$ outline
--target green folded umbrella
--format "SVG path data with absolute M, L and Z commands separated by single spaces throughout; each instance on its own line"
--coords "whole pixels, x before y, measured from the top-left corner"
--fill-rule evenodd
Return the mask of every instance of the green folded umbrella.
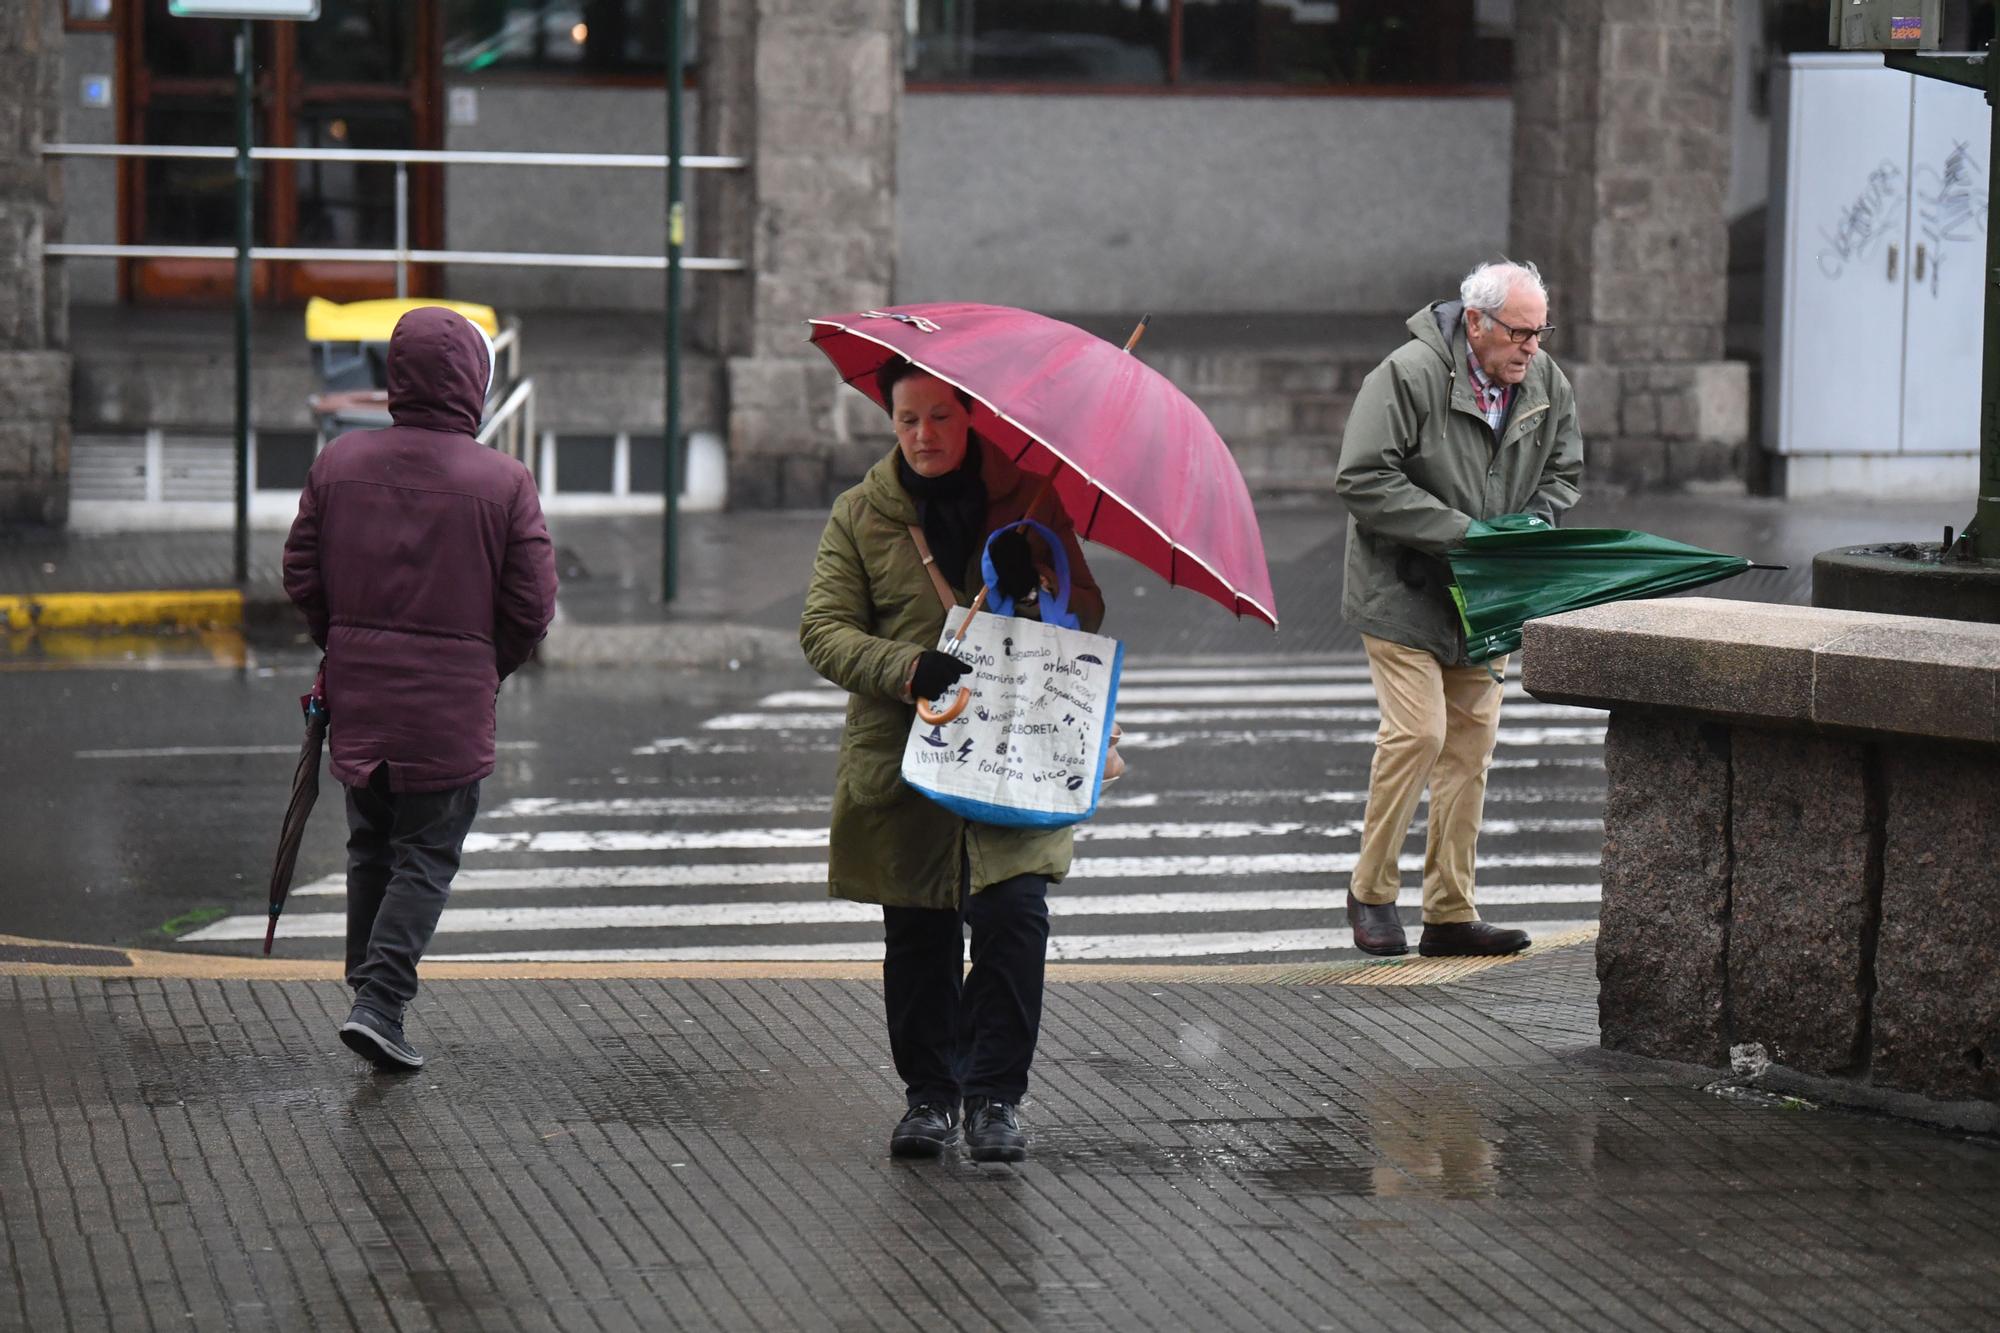
M 1477 664 L 1511 652 L 1520 646 L 1523 625 L 1526 620 L 1616 601 L 1653 597 L 1710 584 L 1754 568 L 1775 568 L 1646 533 L 1619 529 L 1557 528 L 1532 515 L 1514 514 L 1472 523 L 1461 546 L 1446 553 L 1455 580 L 1450 590 L 1465 630 L 1468 660 Z

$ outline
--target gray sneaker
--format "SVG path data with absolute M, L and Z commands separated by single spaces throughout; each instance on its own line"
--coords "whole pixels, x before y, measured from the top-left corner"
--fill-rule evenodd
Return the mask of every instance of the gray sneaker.
M 389 1020 L 372 1010 L 356 1005 L 339 1031 L 340 1040 L 352 1050 L 372 1062 L 378 1069 L 392 1071 L 415 1071 L 424 1065 L 426 1059 L 407 1042 L 401 1025 Z

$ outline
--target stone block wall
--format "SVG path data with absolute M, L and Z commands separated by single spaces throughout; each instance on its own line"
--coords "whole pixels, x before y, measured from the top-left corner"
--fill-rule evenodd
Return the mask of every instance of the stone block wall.
M 1749 385 L 1746 365 L 1723 361 L 1728 244 L 1724 206 L 1729 176 L 1733 0 L 1548 0 L 1519 8 L 1515 49 L 1515 119 L 1510 241 L 1515 256 L 1536 261 L 1548 279 L 1558 339 L 1551 348 L 1576 382 L 1588 450 L 1588 483 L 1643 489 L 1741 483 L 1748 469 Z
M 54 137 L 61 65 L 62 5 L 56 0 L 10 0 L 0 7 L 0 87 L 9 90 L 0 96 L 0 527 L 16 524 L 59 525 L 67 519 L 70 427 L 67 299 L 62 268 L 47 265 L 43 247 L 61 234 L 60 176 L 41 154 L 41 144 Z
M 1699 724 L 1679 715 L 1614 712 L 1607 739 L 1608 804 L 1599 964 L 1602 1043 L 1609 1049 L 1704 1065 L 1727 1066 L 1732 1050 L 1755 1044 L 1776 1064 L 1809 1076 L 1870 1084 L 1938 1100 L 2000 1102 L 2000 985 L 1994 941 L 2000 938 L 2000 791 L 1992 781 L 1997 753 L 1944 744 L 1834 739 L 1742 725 Z M 1717 790 L 1730 792 L 1725 818 L 1708 797 Z
M 701 151 L 745 155 L 751 162 L 745 173 L 705 173 L 695 202 L 705 230 L 700 243 L 711 252 L 746 256 L 749 273 L 711 288 L 698 313 L 708 341 L 726 360 L 731 504 L 741 508 L 819 507 L 865 472 L 842 397 L 851 397 L 808 341 L 808 318 L 879 307 L 890 301 L 895 259 L 895 163 L 902 94 L 902 6 L 893 0 L 704 0 L 701 21 L 705 65 L 700 94 Z
M 1607 799 L 1599 960 L 1601 1040 L 1608 1049 L 1723 1068 L 1750 1046 L 1788 1073 L 1822 1081 L 1832 1097 L 1920 1099 L 1951 1123 L 2000 1129 L 2000 748 L 2000 626 L 1689 598 L 1606 606 L 1529 623 L 1524 639 L 1524 684 L 1538 699 L 1610 708 L 1606 750 Z
M 1621 717 L 1606 731 L 1606 772 L 1646 773 L 1653 782 L 1610 782 L 1607 797 L 1602 882 L 1601 937 L 1617 943 L 1598 952 L 1602 991 L 1629 997 L 1628 1003 L 1601 1007 L 1602 1044 L 1615 1050 L 1654 1045 L 1700 1063 L 1717 1063 L 1726 1050 L 1726 971 L 1724 960 L 1731 880 L 1729 821 L 1731 795 L 1727 731 L 1679 718 L 1653 725 L 1629 725 Z

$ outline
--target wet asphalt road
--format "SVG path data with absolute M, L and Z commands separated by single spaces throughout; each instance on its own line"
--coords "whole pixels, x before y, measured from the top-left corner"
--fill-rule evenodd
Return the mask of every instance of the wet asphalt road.
M 524 671 L 500 695 L 501 753 L 432 957 L 869 958 L 879 942 L 878 916 L 825 900 L 823 835 L 841 698 L 800 666 L 762 671 Z M 0 675 L 9 757 L 0 817 L 0 935 L 252 954 L 259 949 L 270 861 L 301 734 L 297 703 L 317 659 L 305 653 L 255 654 L 244 668 L 19 671 Z M 1131 659 L 1119 707 L 1134 775 L 1112 789 L 1078 842 L 1079 869 L 1058 891 L 1055 957 L 1204 962 L 1300 960 L 1348 953 L 1338 906 L 1354 848 L 1375 718 L 1362 664 L 1348 657 L 1238 665 Z M 1536 704 L 1515 689 L 1506 707 L 1481 850 L 1487 918 L 1555 926 L 1595 920 L 1603 783 L 1600 714 Z M 302 851 L 278 952 L 291 957 L 337 957 L 345 827 L 339 786 L 326 779 Z M 1405 917 L 1415 922 L 1420 832 L 1405 857 Z
M 0 825 L 6 871 L 0 893 L 0 933 L 129 945 L 159 945 L 194 915 L 263 910 L 272 857 L 303 730 L 296 697 L 310 686 L 317 655 L 255 653 L 243 669 L 59 670 L 4 674 L 8 769 Z M 726 673 L 599 672 L 557 677 L 531 669 L 502 688 L 499 767 L 483 788 L 483 805 L 524 793 L 625 776 L 633 737 L 696 722 L 703 712 L 739 696 L 743 685 Z M 321 794 L 298 858 L 299 883 L 343 870 L 345 828 L 340 787 L 323 772 Z M 750 781 L 740 766 L 720 762 L 696 782 Z M 641 776 L 644 781 L 676 780 L 671 757 Z

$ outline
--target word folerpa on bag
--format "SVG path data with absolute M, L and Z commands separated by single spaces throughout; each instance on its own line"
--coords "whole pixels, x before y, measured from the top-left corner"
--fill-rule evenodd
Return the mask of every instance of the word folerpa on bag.
M 970 612 L 957 606 L 948 613 L 939 647 L 973 666 L 960 683 L 971 691 L 970 703 L 951 720 L 935 725 L 916 720 L 907 741 L 901 770 L 905 783 L 969 820 L 1003 826 L 1054 827 L 1080 822 L 1094 813 L 1102 788 L 1123 655 L 1120 641 L 1067 626 L 1068 572 L 1060 541 L 1048 533 L 1057 561 L 1058 590 L 1043 598 L 1042 621 L 1012 616 L 1010 602 L 975 617 L 962 640 L 952 640 Z

